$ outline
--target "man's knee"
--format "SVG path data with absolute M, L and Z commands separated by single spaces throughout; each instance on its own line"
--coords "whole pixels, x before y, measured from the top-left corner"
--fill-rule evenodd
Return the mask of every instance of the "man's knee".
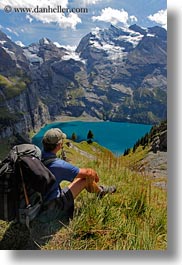
M 68 187 L 71 191 L 74 199 L 75 198 L 76 198 L 81 191 L 86 187 L 86 181 L 85 179 L 77 178 L 79 179 L 75 179 Z

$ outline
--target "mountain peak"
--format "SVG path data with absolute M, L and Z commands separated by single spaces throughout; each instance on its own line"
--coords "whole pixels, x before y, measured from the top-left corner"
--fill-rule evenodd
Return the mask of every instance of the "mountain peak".
M 134 24 L 130 26 L 129 29 L 135 31 L 135 32 L 139 32 L 140 34 L 145 35 L 146 33 L 146 29 L 142 28 L 136 24 Z
M 39 44 L 42 45 L 48 45 L 53 44 L 51 40 L 47 38 L 43 37 L 45 38 L 41 38 L 39 41 Z
M 109 28 L 113 30 L 117 29 L 121 29 L 120 28 L 112 24 L 111 24 Z
M 3 33 L 0 29 L 0 40 L 3 41 L 4 40 L 5 41 L 9 40 L 9 39 L 5 33 Z

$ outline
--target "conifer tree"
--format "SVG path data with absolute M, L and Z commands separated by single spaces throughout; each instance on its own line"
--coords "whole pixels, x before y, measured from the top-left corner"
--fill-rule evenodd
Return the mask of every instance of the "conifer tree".
M 133 149 L 133 153 L 136 151 L 137 147 L 136 143 L 135 145 L 134 143 Z
M 87 135 L 87 141 L 89 144 L 92 143 L 92 139 L 94 138 L 94 135 L 92 131 L 90 129 Z
M 73 141 L 76 141 L 77 137 L 76 133 L 73 132 L 71 138 Z
M 123 156 L 125 156 L 129 154 L 130 152 L 130 148 L 126 148 L 128 149 L 125 149 Z

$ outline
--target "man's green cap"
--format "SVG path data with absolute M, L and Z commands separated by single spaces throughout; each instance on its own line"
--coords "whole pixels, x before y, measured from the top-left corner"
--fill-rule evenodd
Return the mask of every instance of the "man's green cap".
M 65 138 L 67 137 L 65 133 L 64 133 L 58 128 L 53 128 L 49 130 L 44 134 L 43 141 L 43 143 L 48 144 L 59 144 L 57 143 L 62 142 L 63 139 L 67 139 Z

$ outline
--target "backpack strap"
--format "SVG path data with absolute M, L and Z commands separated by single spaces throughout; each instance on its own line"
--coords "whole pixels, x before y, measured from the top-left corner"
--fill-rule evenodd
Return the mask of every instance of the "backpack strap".
M 51 163 L 57 160 L 58 158 L 56 156 L 55 154 L 55 156 L 51 156 L 51 157 L 44 158 L 41 160 L 42 162 L 46 167 Z
M 23 176 L 21 165 L 20 166 L 20 172 L 22 184 L 23 189 L 24 193 L 25 201 L 26 202 L 26 206 L 29 207 L 30 204 L 29 199 L 27 192 L 26 187 Z
M 26 208 L 28 209 L 31 205 L 30 206 L 30 201 L 28 195 L 25 183 L 24 181 L 22 169 L 20 164 L 19 163 L 20 171 L 21 178 L 23 190 L 26 204 Z M 30 219 L 29 221 L 29 217 L 27 214 L 26 219 L 26 225 L 29 230 Z

